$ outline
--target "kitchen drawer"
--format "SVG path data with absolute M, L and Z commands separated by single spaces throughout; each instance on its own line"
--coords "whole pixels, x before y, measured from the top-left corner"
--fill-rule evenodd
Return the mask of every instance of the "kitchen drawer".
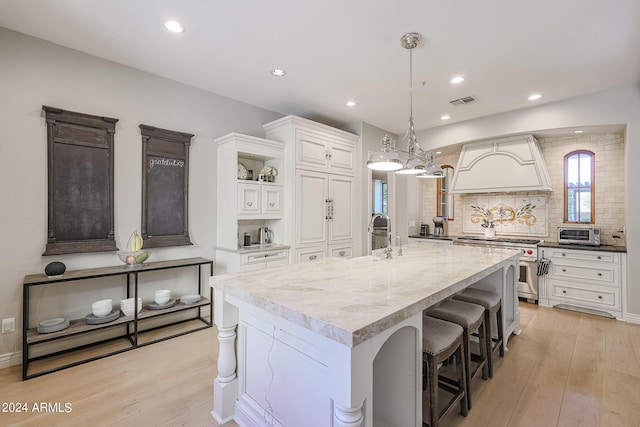
M 271 262 L 282 259 L 286 260 L 288 256 L 288 249 L 283 250 L 265 251 L 241 254 L 241 258 L 240 262 L 242 266 L 243 265 L 258 263 Z
M 312 247 L 308 248 L 301 248 L 296 250 L 296 257 L 295 255 L 296 262 L 304 262 L 315 261 L 320 260 L 325 258 L 325 252 L 324 247 Z
M 332 247 L 330 250 L 330 256 L 332 257 L 347 258 L 351 258 L 352 256 L 352 247 L 350 246 L 342 246 L 338 247 L 336 246 L 337 247 Z
M 552 293 L 551 298 L 560 300 L 561 299 L 570 303 L 575 301 L 579 305 L 583 305 L 595 307 L 602 307 L 620 309 L 620 303 L 619 292 L 616 290 L 591 288 L 591 289 L 568 286 L 565 284 L 559 284 L 552 282 Z
M 543 248 L 545 257 L 551 259 L 552 261 L 574 261 L 592 263 L 608 263 L 619 264 L 620 260 L 618 253 L 600 251 L 594 250 L 595 251 L 587 250 L 574 250 L 558 248 Z
M 550 268 L 551 269 L 550 274 L 559 279 L 568 279 L 587 280 L 595 282 L 602 285 L 611 286 L 619 286 L 616 280 L 617 265 L 610 268 L 602 268 L 603 266 L 597 264 L 592 264 L 593 266 L 574 265 L 570 264 L 560 263 L 552 261 Z

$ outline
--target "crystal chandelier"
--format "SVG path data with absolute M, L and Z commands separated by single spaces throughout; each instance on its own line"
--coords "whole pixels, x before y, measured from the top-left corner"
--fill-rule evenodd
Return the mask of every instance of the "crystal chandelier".
M 410 104 L 409 127 L 406 134 L 400 142 L 407 140 L 407 150 L 400 149 L 396 143 L 387 134 L 382 138 L 380 151 L 373 153 L 370 157 L 367 163 L 367 167 L 374 170 L 387 171 L 395 171 L 399 174 L 413 174 L 422 178 L 439 177 L 443 176 L 442 170 L 435 164 L 433 156 L 430 152 L 427 153 L 419 147 L 415 134 L 413 116 L 413 104 L 412 100 L 413 90 L 412 65 L 412 50 L 418 45 L 422 38 L 421 34 L 412 32 L 404 35 L 401 39 L 401 46 L 409 50 L 409 55 Z M 401 155 L 406 158 L 406 160 L 401 159 Z

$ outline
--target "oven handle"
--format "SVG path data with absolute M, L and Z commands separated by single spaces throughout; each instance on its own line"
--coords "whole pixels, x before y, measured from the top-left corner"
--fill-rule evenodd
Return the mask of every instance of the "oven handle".
M 548 274 L 551 262 L 550 260 L 543 257 L 538 261 L 537 276 L 544 276 L 544 275 Z

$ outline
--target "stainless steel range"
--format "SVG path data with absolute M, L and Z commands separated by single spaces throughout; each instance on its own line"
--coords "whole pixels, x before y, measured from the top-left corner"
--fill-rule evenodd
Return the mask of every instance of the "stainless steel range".
M 538 282 L 537 274 L 538 244 L 543 241 L 536 239 L 504 238 L 484 239 L 486 238 L 478 236 L 463 236 L 454 240 L 452 244 L 460 245 L 517 249 L 521 251 L 522 255 L 520 259 L 518 285 L 518 297 L 526 299 L 530 302 L 534 302 L 538 300 Z

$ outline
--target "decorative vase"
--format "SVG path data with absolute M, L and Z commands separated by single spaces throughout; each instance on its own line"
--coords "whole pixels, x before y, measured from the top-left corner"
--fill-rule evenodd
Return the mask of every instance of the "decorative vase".
M 66 267 L 64 263 L 56 261 L 57 262 L 52 262 L 48 264 L 45 268 L 45 273 L 49 278 L 53 277 L 62 276 L 65 271 L 66 271 Z
M 495 236 L 495 228 L 489 227 L 488 227 L 484 229 L 484 234 L 486 239 L 493 239 Z

